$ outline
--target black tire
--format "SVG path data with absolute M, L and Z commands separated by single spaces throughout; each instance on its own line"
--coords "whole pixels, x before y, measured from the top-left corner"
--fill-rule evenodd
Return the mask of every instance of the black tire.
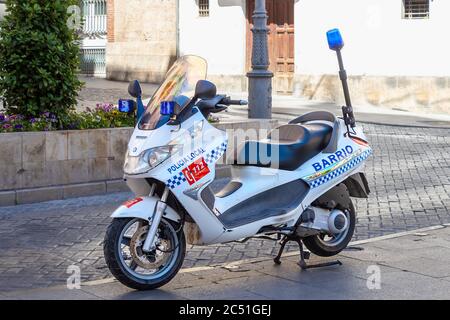
M 182 265 L 184 260 L 186 249 L 186 244 L 183 230 L 179 230 L 178 242 L 179 242 L 176 260 L 174 264 L 166 274 L 160 278 L 149 280 L 140 279 L 128 272 L 122 264 L 119 256 L 119 239 L 123 229 L 132 219 L 114 219 L 108 228 L 105 236 L 103 250 L 104 248 L 104 255 L 107 266 L 114 277 L 127 287 L 138 290 L 151 290 L 156 289 L 166 284 L 173 279 L 178 272 Z M 169 220 L 165 220 L 166 222 L 170 223 L 176 231 L 180 226 Z
M 338 244 L 333 246 L 325 244 L 319 237 L 319 235 L 312 236 L 304 238 L 303 242 L 308 249 L 313 253 L 318 256 L 325 257 L 329 257 L 334 256 L 338 254 L 347 247 L 351 240 L 353 236 L 355 227 L 356 219 L 356 215 L 354 205 L 350 200 L 350 208 L 348 209 L 349 217 L 349 228 L 347 233 L 343 239 Z

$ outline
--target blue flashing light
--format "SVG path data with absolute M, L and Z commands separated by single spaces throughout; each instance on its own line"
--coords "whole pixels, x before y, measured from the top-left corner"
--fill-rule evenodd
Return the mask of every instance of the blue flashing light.
M 340 33 L 339 29 L 333 29 L 327 32 L 327 34 L 328 44 L 330 49 L 336 51 L 342 49 L 344 45 L 344 42 Z
M 172 116 L 174 113 L 175 106 L 175 102 L 173 101 L 162 101 L 160 105 L 160 114 L 163 115 L 168 116 Z
M 133 100 L 128 100 L 120 99 L 118 104 L 118 108 L 119 112 L 124 113 L 130 113 L 134 112 L 135 108 L 135 104 Z

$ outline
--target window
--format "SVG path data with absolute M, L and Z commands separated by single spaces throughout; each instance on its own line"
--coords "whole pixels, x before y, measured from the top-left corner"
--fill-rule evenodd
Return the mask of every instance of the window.
M 106 15 L 107 13 L 107 1 L 105 0 L 81 0 L 80 3 L 81 8 L 83 16 L 98 15 Z
M 107 13 L 107 5 L 106 1 L 97 1 L 94 3 L 95 7 L 95 15 L 106 15 Z
M 208 17 L 210 15 L 209 8 L 209 0 L 198 0 L 199 2 L 199 16 L 202 17 Z
M 403 0 L 403 19 L 428 19 L 430 15 L 430 0 Z

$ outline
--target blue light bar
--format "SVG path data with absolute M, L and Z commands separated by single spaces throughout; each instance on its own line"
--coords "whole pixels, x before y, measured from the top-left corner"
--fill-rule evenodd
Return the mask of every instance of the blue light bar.
M 327 37 L 329 48 L 336 51 L 342 49 L 344 45 L 344 42 L 340 33 L 339 29 L 333 29 L 327 32 Z
M 175 102 L 173 101 L 162 101 L 160 105 L 160 113 L 161 115 L 172 116 L 174 113 L 175 106 Z
M 118 104 L 118 108 L 119 112 L 124 113 L 130 113 L 134 112 L 135 109 L 135 105 L 134 100 L 128 100 L 120 99 Z

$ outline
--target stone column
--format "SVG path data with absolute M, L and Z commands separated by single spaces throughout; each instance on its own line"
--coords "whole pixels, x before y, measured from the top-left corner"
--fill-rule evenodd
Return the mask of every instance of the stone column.
M 270 65 L 268 47 L 268 34 L 267 19 L 268 19 L 265 0 L 256 0 L 255 5 L 255 10 L 253 14 L 253 20 L 254 26 L 252 29 L 253 37 L 252 60 L 252 70 L 246 75 L 249 79 L 249 118 L 254 119 L 272 119 L 272 83 L 273 73 L 268 70 Z

